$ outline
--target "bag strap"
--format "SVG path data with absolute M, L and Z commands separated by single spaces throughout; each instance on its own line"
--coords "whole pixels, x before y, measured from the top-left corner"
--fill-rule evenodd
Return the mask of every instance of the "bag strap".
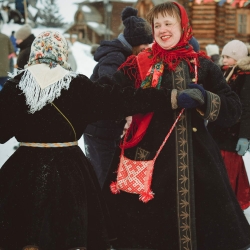
M 76 134 L 75 130 L 73 126 L 69 120 L 67 118 L 57 106 L 52 102 L 51 101 L 51 105 L 53 105 L 56 110 L 62 115 L 69 124 L 71 127 L 74 133 L 75 139 L 75 141 L 77 141 Z
M 180 118 L 183 113 L 185 109 L 184 107 L 180 112 L 172 126 L 169 131 L 157 152 L 154 158 L 153 159 L 154 162 L 156 160 L 158 156 L 165 144 L 172 132 Z M 195 84 L 197 84 L 198 80 L 198 78 L 197 63 L 196 59 L 194 59 L 195 75 Z M 124 138 L 124 142 L 126 141 L 128 134 L 128 130 L 127 130 L 125 135 Z M 123 147 L 121 152 L 123 156 L 124 153 L 124 146 Z

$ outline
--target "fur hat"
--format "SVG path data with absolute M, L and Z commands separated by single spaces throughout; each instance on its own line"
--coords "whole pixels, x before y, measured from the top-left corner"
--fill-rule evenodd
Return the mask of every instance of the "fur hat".
M 129 6 L 124 9 L 123 10 L 121 16 L 124 26 L 125 26 L 123 34 L 127 42 L 133 47 L 138 46 L 142 44 L 149 44 L 153 42 L 152 29 L 150 25 L 144 19 L 137 16 L 138 10 Z
M 24 40 L 29 37 L 32 33 L 31 26 L 28 24 L 24 24 L 26 25 L 23 25 L 20 29 L 16 31 L 15 36 L 16 39 L 19 40 Z
M 207 55 L 211 57 L 213 55 L 219 55 L 219 49 L 218 45 L 214 44 L 208 44 L 206 47 L 206 51 Z
M 45 31 L 41 33 L 40 33 L 33 42 L 31 46 L 31 50 L 28 65 L 33 65 L 43 63 L 49 65 L 50 68 L 55 68 L 58 64 L 67 70 L 70 69 L 70 65 L 67 63 L 68 55 L 68 51 L 69 49 L 67 41 L 61 34 L 55 31 Z
M 222 56 L 225 55 L 230 57 L 236 60 L 237 62 L 240 59 L 245 57 L 248 56 L 248 49 L 246 45 L 242 42 L 239 40 L 233 40 L 229 42 L 223 47 L 222 54 Z

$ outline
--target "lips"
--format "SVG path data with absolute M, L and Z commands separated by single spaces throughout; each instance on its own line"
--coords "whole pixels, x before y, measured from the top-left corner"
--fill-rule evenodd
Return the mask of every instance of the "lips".
M 172 36 L 168 35 L 164 35 L 166 36 L 161 36 L 161 39 L 164 41 L 170 40 L 168 39 Z

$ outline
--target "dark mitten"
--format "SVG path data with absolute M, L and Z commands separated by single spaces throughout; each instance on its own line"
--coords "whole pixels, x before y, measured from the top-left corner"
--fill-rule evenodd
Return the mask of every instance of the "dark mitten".
M 236 150 L 238 154 L 239 155 L 244 156 L 247 151 L 249 148 L 249 140 L 245 138 L 239 138 L 239 139 L 236 146 Z
M 204 104 L 204 97 L 199 89 L 186 89 L 184 90 L 179 92 L 177 98 L 177 103 L 178 107 L 185 108 L 195 108 L 200 106 Z
M 202 85 L 192 83 L 188 84 L 188 85 L 190 89 L 199 89 L 201 92 L 204 98 L 205 103 L 206 102 L 207 96 L 206 90 L 204 89 Z

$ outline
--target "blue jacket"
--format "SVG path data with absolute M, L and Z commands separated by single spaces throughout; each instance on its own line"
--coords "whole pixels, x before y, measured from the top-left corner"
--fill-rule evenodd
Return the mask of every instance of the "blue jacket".
M 16 39 L 13 34 L 12 36 L 11 34 L 10 39 L 11 40 L 14 50 L 15 54 L 16 53 L 18 48 L 17 49 Z

